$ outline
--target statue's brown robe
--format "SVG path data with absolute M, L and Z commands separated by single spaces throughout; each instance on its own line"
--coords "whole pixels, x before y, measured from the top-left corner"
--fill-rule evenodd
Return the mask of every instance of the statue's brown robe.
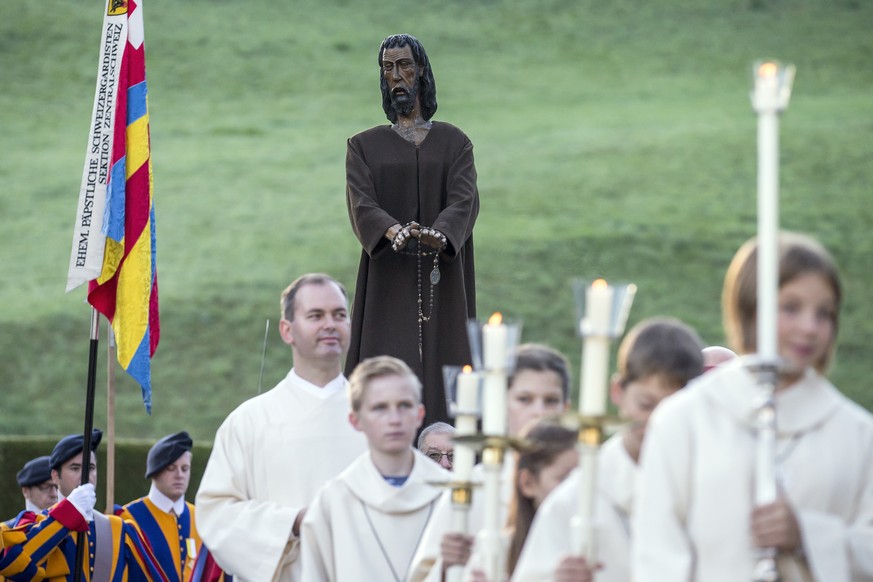
M 443 365 L 463 365 L 471 363 L 466 327 L 467 320 L 475 317 L 475 283 L 472 233 L 479 207 L 472 143 L 463 132 L 448 123 L 434 122 L 427 136 L 419 146 L 405 140 L 387 125 L 373 128 L 349 138 L 346 161 L 348 208 L 352 227 L 363 248 L 358 273 L 352 311 L 352 339 L 345 370 L 347 376 L 361 360 L 378 355 L 391 355 L 404 360 L 417 374 L 424 384 L 425 425 L 437 420 L 447 420 L 442 371 Z M 411 221 L 436 229 L 446 236 L 448 245 L 438 258 L 441 278 L 435 289 L 432 318 L 422 325 L 422 359 L 419 358 L 418 321 L 418 276 L 415 256 L 394 252 L 384 234 L 394 223 L 404 225 Z M 427 316 L 429 309 L 432 256 L 421 259 L 422 309 Z

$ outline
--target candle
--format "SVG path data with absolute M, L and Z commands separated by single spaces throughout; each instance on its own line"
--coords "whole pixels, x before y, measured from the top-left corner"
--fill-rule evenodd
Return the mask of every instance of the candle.
M 579 445 L 579 470 L 582 477 L 579 492 L 578 505 L 575 513 L 570 520 L 571 530 L 570 529 L 571 545 L 574 553 L 585 556 L 589 563 L 596 563 L 596 540 L 595 525 L 593 519 L 595 507 L 595 496 L 597 476 L 597 460 L 598 448 L 584 444 Z
M 759 66 L 756 77 L 756 106 L 759 112 L 758 127 L 758 250 L 757 273 L 757 351 L 762 360 L 770 362 L 777 358 L 776 328 L 777 324 L 778 265 L 778 119 L 777 115 L 778 93 L 778 66 L 772 62 L 764 62 Z
M 483 328 L 483 365 L 486 370 L 505 369 L 507 361 L 507 348 L 508 330 L 506 326 L 502 324 L 502 315 L 498 312 L 492 315 L 488 322 Z
M 476 544 L 481 549 L 482 565 L 488 580 L 493 581 L 502 581 L 505 561 L 500 534 L 502 524 L 501 517 L 501 473 L 503 465 L 503 449 L 487 448 L 483 452 L 483 461 L 485 473 L 484 489 L 483 493 L 485 498 L 483 528 L 478 534 Z
M 507 379 L 505 373 L 498 370 L 486 372 L 484 387 L 483 431 L 486 436 L 505 436 L 507 425 Z
M 579 402 L 579 414 L 586 416 L 601 416 L 605 414 L 606 406 L 607 385 L 610 341 L 609 337 L 614 290 L 602 279 L 597 279 L 586 289 L 586 310 L 584 324 L 586 334 L 583 343 L 581 392 Z
M 456 400 L 458 415 L 472 415 L 474 419 L 478 412 L 478 374 L 472 372 L 472 367 L 468 365 L 463 367 L 462 371 L 457 378 L 457 393 Z M 475 433 L 475 424 L 473 430 L 462 433 L 465 434 L 471 434 Z M 460 433 L 461 429 L 458 425 L 457 429 Z
M 457 379 L 457 393 L 456 402 L 458 411 L 455 418 L 456 432 L 457 436 L 467 436 L 477 434 L 476 423 L 478 412 L 478 391 L 479 375 L 472 372 L 471 366 L 465 366 Z M 463 445 L 459 445 L 454 448 L 453 470 L 457 481 L 471 481 L 472 471 L 475 461 L 475 453 L 471 447 Z
M 757 107 L 775 110 L 779 101 L 778 84 L 778 64 L 768 61 L 763 63 L 758 67 L 755 77 L 755 89 L 754 100 Z

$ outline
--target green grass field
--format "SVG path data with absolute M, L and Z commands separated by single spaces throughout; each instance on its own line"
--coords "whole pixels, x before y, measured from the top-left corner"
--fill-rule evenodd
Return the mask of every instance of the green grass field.
M 156 437 L 182 428 L 207 441 L 229 410 L 258 391 L 265 321 L 272 319 L 262 387 L 269 388 L 288 370 L 291 354 L 275 333 L 279 291 L 294 277 L 309 270 L 328 271 L 352 286 L 360 250 L 348 224 L 344 195 L 345 138 L 382 122 L 376 54 L 380 39 L 394 32 L 414 33 L 428 50 L 438 83 L 439 118 L 462 127 L 475 144 L 482 209 L 476 230 L 479 306 L 482 316 L 497 310 L 524 321 L 523 340 L 548 342 L 570 355 L 577 377 L 581 341 L 575 337 L 571 278 L 599 276 L 639 286 L 629 325 L 654 314 L 678 316 L 694 326 L 708 343 L 722 343 L 719 289 L 733 251 L 756 230 L 756 121 L 748 99 L 751 63 L 762 57 L 782 58 L 798 66 L 794 94 L 781 126 L 781 218 L 783 227 L 813 233 L 832 250 L 842 268 L 846 290 L 834 382 L 866 407 L 873 408 L 869 349 L 873 341 L 873 206 L 869 202 L 873 180 L 873 3 L 868 0 L 669 0 L 596 2 L 592 0 L 365 1 L 332 0 L 273 3 L 260 0 L 148 0 L 144 6 L 157 222 L 162 339 L 153 363 L 154 413 L 145 415 L 136 384 L 119 372 L 117 426 L 123 437 Z M 0 214 L 2 221 L 0 307 L 0 434 L 60 434 L 81 431 L 87 366 L 89 313 L 82 289 L 63 295 L 96 73 L 102 2 L 9 3 L 0 19 Z M 96 426 L 105 424 L 106 357 L 101 349 Z

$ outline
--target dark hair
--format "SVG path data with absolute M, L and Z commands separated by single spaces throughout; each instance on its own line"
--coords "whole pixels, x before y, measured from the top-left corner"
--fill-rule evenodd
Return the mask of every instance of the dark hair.
M 512 385 L 515 375 L 519 372 L 525 370 L 542 371 L 552 371 L 561 378 L 563 398 L 565 402 L 569 399 L 569 389 L 570 381 L 569 364 L 565 356 L 556 350 L 543 344 L 528 343 L 516 347 L 516 355 L 515 367 L 508 381 L 508 386 Z
M 577 440 L 577 432 L 560 425 L 555 418 L 544 418 L 527 427 L 521 434 L 526 440 L 521 450 L 517 455 L 517 462 L 514 477 L 514 488 L 507 519 L 508 526 L 513 530 L 508 555 L 508 573 L 513 572 L 528 534 L 537 509 L 532 499 L 525 496 L 521 491 L 519 477 L 521 471 L 526 470 L 538 478 L 541 471 L 553 463 L 560 454 L 573 449 Z
M 388 119 L 394 124 L 397 120 L 397 114 L 392 104 L 388 86 L 382 70 L 384 49 L 397 48 L 409 46 L 417 66 L 422 72 L 418 79 L 418 94 L 422 118 L 429 121 L 437 110 L 437 105 L 435 81 L 425 49 L 415 37 L 407 34 L 396 34 L 388 37 L 383 40 L 379 49 L 378 58 L 381 91 L 382 95 L 382 105 Z
M 675 318 L 659 317 L 643 320 L 631 329 L 622 342 L 618 352 L 617 361 L 621 385 L 625 386 L 646 377 L 658 375 L 678 388 L 685 386 L 689 381 L 703 373 L 703 342 L 692 328 Z
M 730 345 L 740 354 L 754 353 L 757 349 L 757 238 L 752 238 L 743 244 L 733 258 L 725 277 L 722 298 L 724 328 Z M 841 287 L 839 275 L 835 261 L 824 247 L 810 236 L 792 232 L 781 232 L 778 241 L 779 248 L 778 287 L 782 287 L 797 277 L 809 273 L 817 273 L 827 280 L 834 292 L 835 306 L 833 317 L 834 330 L 829 348 L 815 366 L 820 373 L 826 372 L 834 356 L 839 319 L 838 315 L 841 301 Z
M 292 282 L 282 293 L 280 297 L 280 309 L 281 317 L 290 322 L 294 320 L 295 299 L 297 292 L 303 287 L 307 285 L 320 285 L 333 284 L 337 286 L 342 293 L 344 297 L 349 298 L 343 285 L 333 278 L 328 275 L 321 273 L 310 273 L 299 277 Z

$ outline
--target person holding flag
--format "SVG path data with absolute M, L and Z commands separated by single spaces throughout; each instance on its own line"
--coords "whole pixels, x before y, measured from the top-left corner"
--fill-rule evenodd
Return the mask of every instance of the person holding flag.
M 64 437 L 54 447 L 50 459 L 53 480 L 58 486 L 62 500 L 45 514 L 36 515 L 36 520 L 21 529 L 26 533 L 24 540 L 0 553 L 0 573 L 14 580 L 40 579 L 44 577 L 54 580 L 74 580 L 85 574 L 85 580 L 116 582 L 129 581 L 170 582 L 153 553 L 134 525 L 114 515 L 105 515 L 93 509 L 97 498 L 94 489 L 97 480 L 96 449 L 102 439 L 102 431 L 95 429 L 91 437 L 90 455 L 83 454 L 84 440 L 82 435 L 75 434 Z M 77 568 L 77 548 L 80 537 L 88 547 L 81 570 Z M 79 486 L 82 474 L 88 483 Z M 91 460 L 84 464 L 86 455 Z
M 119 364 L 140 384 L 146 411 L 151 414 L 151 359 L 159 342 L 160 330 L 158 308 L 154 209 L 152 201 L 152 175 L 145 62 L 142 0 L 106 0 L 95 96 L 77 210 L 66 289 L 67 293 L 88 281 L 88 301 L 91 305 L 90 344 L 83 438 L 83 450 L 91 449 L 99 322 L 99 312 L 111 323 L 116 341 Z M 81 580 L 85 548 L 78 547 L 73 581 Z M 82 485 L 87 484 L 87 472 L 82 472 Z

